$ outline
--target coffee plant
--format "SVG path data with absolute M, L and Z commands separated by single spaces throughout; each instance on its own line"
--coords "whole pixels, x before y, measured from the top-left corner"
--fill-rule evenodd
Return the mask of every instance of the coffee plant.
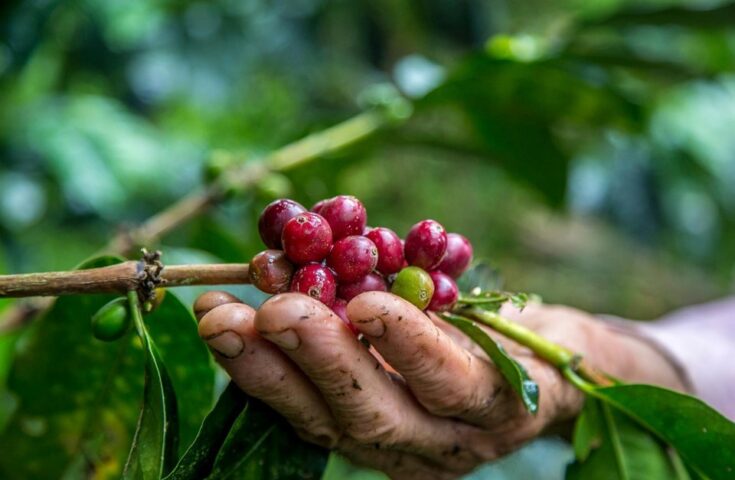
M 590 366 L 582 356 L 550 341 L 499 314 L 506 302 L 521 309 L 536 296 L 501 290 L 488 264 L 473 258 L 472 242 L 460 232 L 447 232 L 438 221 L 427 219 L 414 224 L 403 240 L 390 226 L 368 225 L 368 213 L 360 200 L 347 194 L 325 199 L 308 209 L 295 200 L 282 198 L 267 205 L 256 224 L 265 249 L 244 263 L 165 264 L 167 252 L 147 251 L 173 230 L 193 219 L 206 217 L 212 207 L 257 189 L 279 192 L 282 174 L 315 162 L 346 162 L 352 149 L 375 137 L 422 137 L 409 122 L 414 112 L 457 110 L 475 136 L 469 142 L 463 135 L 437 147 L 491 156 L 512 175 L 537 188 L 550 203 L 558 203 L 566 185 L 555 177 L 566 168 L 566 157 L 552 137 L 549 120 L 570 121 L 562 111 L 579 109 L 577 123 L 617 113 L 633 131 L 642 115 L 635 104 L 601 80 L 594 84 L 578 74 L 580 70 L 649 72 L 667 68 L 685 76 L 695 73 L 645 58 L 600 57 L 591 46 L 585 50 L 582 34 L 524 57 L 512 57 L 511 38 L 495 38 L 484 51 L 464 60 L 426 94 L 409 100 L 385 84 L 363 95 L 364 113 L 266 155 L 246 160 L 231 152 L 213 152 L 203 173 L 206 187 L 187 196 L 135 228 L 120 232 L 97 254 L 71 271 L 0 276 L 0 297 L 59 298 L 8 306 L 28 329 L 11 340 L 17 342 L 7 380 L 8 390 L 0 393 L 0 471 L 6 478 L 117 478 L 149 480 L 339 478 L 344 461 L 331 452 L 302 441 L 274 411 L 227 380 L 197 335 L 197 322 L 208 309 L 192 309 L 179 298 L 175 288 L 196 285 L 252 285 L 266 294 L 300 292 L 328 305 L 354 335 L 361 335 L 345 314 L 347 302 L 367 291 L 388 291 L 455 326 L 481 348 L 531 414 L 537 414 L 542 391 L 521 364 L 485 331 L 490 329 L 524 346 L 561 372 L 565 380 L 585 394 L 586 401 L 573 429 L 574 461 L 566 470 L 567 479 L 713 479 L 735 479 L 735 424 L 697 398 L 655 386 L 626 383 Z M 731 18 L 732 7 L 724 6 L 714 13 L 674 8 L 660 12 L 628 12 L 597 23 L 605 28 L 670 21 L 674 24 L 721 24 Z M 518 79 L 533 83 L 539 72 L 552 72 L 558 82 L 552 89 L 537 88 L 544 100 L 534 103 L 513 88 Z M 507 85 L 502 95 L 485 87 L 489 82 Z

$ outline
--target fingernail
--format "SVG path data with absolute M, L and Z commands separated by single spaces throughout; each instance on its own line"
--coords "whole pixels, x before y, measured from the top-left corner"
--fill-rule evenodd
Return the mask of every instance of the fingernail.
M 366 335 L 371 336 L 377 338 L 381 337 L 385 334 L 386 328 L 385 324 L 381 318 L 377 316 L 371 317 L 357 320 L 356 324 L 359 330 Z
M 243 352 L 244 348 L 244 344 L 241 337 L 233 331 L 225 331 L 209 337 L 208 336 L 205 340 L 210 347 L 222 356 L 230 359 L 235 358 Z
M 299 436 L 303 439 L 309 442 L 314 443 L 323 447 L 331 449 L 335 447 L 339 437 L 332 432 L 312 432 L 303 429 L 297 428 L 296 431 Z
M 280 347 L 286 350 L 294 350 L 300 346 L 301 341 L 296 332 L 292 329 L 287 329 L 283 331 L 265 334 L 263 336 Z

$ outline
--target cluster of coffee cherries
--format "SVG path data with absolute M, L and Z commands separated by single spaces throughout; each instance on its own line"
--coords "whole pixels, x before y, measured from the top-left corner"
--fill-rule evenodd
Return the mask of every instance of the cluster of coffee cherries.
M 342 195 L 317 202 L 309 212 L 299 203 L 289 199 L 279 199 L 266 206 L 259 219 L 258 225 L 260 236 L 268 248 L 254 256 L 250 263 L 249 274 L 251 283 L 264 292 L 273 294 L 291 291 L 307 294 L 328 306 L 349 325 L 345 310 L 348 301 L 361 293 L 369 291 L 389 291 L 404 298 L 423 310 L 444 311 L 451 309 L 458 299 L 458 289 L 455 281 L 468 267 L 472 258 L 472 246 L 464 236 L 454 233 L 447 234 L 442 225 L 433 220 L 424 220 L 414 225 L 403 240 L 388 227 L 367 227 L 367 213 L 363 204 L 353 196 Z

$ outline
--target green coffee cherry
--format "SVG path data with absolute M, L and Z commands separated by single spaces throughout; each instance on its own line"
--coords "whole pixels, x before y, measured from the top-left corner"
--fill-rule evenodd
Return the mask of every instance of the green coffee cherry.
M 426 309 L 430 302 L 434 293 L 434 284 L 429 274 L 421 268 L 413 266 L 409 266 L 401 270 L 397 275 L 391 287 L 391 292 L 403 298 L 422 310 Z
M 91 319 L 92 332 L 95 338 L 104 341 L 113 341 L 119 339 L 128 331 L 131 324 L 131 317 L 129 313 L 127 299 L 122 297 L 113 300 L 99 309 Z
M 143 306 L 143 310 L 145 313 L 149 313 L 155 310 L 163 303 L 166 293 L 166 289 L 162 287 L 154 289 L 154 295 L 152 299 L 145 302 Z

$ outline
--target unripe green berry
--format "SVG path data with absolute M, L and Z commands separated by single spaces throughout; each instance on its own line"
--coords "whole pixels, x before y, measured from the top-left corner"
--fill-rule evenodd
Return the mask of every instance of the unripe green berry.
M 403 298 L 422 310 L 426 309 L 430 302 L 434 293 L 434 284 L 429 274 L 421 268 L 413 266 L 409 266 L 401 270 L 397 275 L 391 287 L 391 292 Z
M 131 317 L 128 310 L 127 298 L 118 298 L 106 304 L 97 311 L 91 320 L 92 332 L 95 338 L 104 341 L 111 341 L 119 339 L 128 331 L 131 324 Z
M 154 294 L 151 300 L 145 302 L 143 306 L 143 311 L 146 313 L 150 313 L 155 310 L 163 303 L 166 293 L 166 288 L 160 287 L 154 290 Z

